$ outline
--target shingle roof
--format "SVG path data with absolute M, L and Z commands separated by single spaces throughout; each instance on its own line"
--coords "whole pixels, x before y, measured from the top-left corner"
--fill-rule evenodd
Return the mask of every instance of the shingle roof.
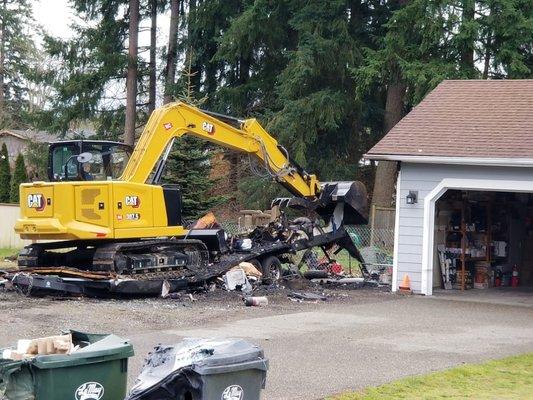
M 23 140 L 31 140 L 37 142 L 46 143 L 56 141 L 58 140 L 58 136 L 44 131 L 20 130 L 12 129 L 8 129 L 0 131 L 0 135 L 9 135 L 17 137 Z
M 449 80 L 441 83 L 417 106 L 395 126 L 391 129 L 389 133 L 367 153 L 368 158 L 381 155 L 492 158 L 533 158 L 533 80 Z
M 50 143 L 55 142 L 59 140 L 80 139 L 88 139 L 95 136 L 95 132 L 88 130 L 84 130 L 67 132 L 64 136 L 62 136 L 44 131 L 27 130 L 9 129 L 0 130 L 0 136 L 10 135 L 18 138 L 22 140 L 31 140 L 36 142 L 45 143 Z

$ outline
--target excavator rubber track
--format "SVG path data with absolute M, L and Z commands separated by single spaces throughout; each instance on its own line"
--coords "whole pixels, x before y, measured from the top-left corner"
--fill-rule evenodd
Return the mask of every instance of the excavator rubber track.
M 191 277 L 204 273 L 209 264 L 209 253 L 205 244 L 198 240 L 176 239 L 156 239 L 127 242 L 99 243 L 92 247 L 81 250 L 76 247 L 77 242 L 47 243 L 30 245 L 23 249 L 19 255 L 19 268 L 70 267 L 81 268 L 88 271 L 105 272 L 128 276 L 140 279 L 161 279 Z M 56 251 L 73 247 L 77 249 L 72 254 L 85 254 L 84 258 L 69 258 L 69 252 Z
M 208 267 L 209 259 L 208 250 L 204 243 L 198 240 L 178 239 L 174 240 L 154 240 L 130 242 L 113 243 L 97 247 L 93 260 L 93 270 L 100 271 L 112 271 L 124 275 L 140 275 L 157 277 L 162 276 L 169 277 L 169 272 L 174 271 L 184 272 L 181 276 L 174 275 L 173 277 L 191 276 Z

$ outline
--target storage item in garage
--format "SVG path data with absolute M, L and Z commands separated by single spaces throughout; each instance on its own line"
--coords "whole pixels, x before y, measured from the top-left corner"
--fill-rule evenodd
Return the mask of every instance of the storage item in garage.
M 133 348 L 131 344 L 118 336 L 102 334 L 90 334 L 71 331 L 72 343 L 80 348 L 67 354 L 30 355 L 22 360 L 0 359 L 0 398 L 10 400 L 25 400 L 29 399 L 48 400 L 122 400 L 126 393 L 128 357 L 133 356 Z
M 465 285 L 465 289 L 469 289 L 473 288 L 473 282 L 474 284 L 473 277 L 471 271 L 467 270 L 465 272 L 465 280 L 464 278 Z M 462 270 L 458 269 L 457 272 L 456 278 L 456 282 L 454 286 L 454 288 L 459 289 L 461 289 L 462 275 Z
M 477 262 L 475 267 L 474 288 L 479 289 L 487 289 L 492 285 L 490 284 L 491 280 L 492 270 L 489 263 L 483 262 Z

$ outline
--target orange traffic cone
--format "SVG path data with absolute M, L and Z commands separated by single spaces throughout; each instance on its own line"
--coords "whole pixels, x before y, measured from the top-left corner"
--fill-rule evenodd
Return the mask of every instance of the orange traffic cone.
M 405 274 L 401 284 L 399 286 L 399 291 L 403 293 L 411 293 L 410 282 L 409 276 L 406 274 Z

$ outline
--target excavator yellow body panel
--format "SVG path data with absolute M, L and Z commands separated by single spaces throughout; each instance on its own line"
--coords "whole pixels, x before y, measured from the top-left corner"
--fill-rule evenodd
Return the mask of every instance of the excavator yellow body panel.
M 170 225 L 162 186 L 116 181 L 92 181 L 90 182 L 60 182 L 48 183 L 40 182 L 20 185 L 21 215 L 15 226 L 15 230 L 24 239 L 70 240 L 144 238 L 163 236 L 183 236 L 187 232 L 180 223 L 176 225 Z M 169 219 L 181 222 L 175 214 Z M 176 198 L 167 201 L 180 201 Z

